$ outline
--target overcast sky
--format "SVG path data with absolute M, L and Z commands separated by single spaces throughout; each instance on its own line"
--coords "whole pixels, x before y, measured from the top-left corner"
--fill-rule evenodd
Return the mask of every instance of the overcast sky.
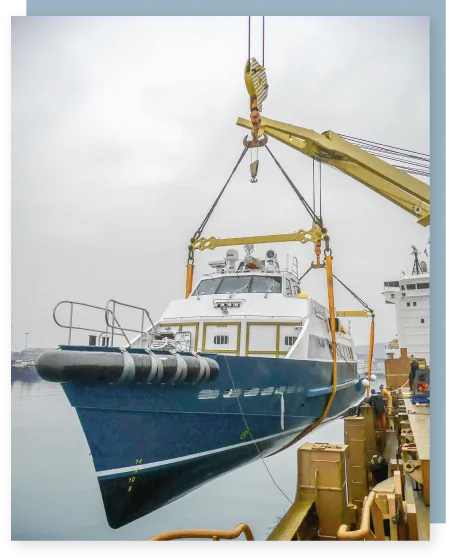
M 184 297 L 187 245 L 238 159 L 245 130 L 234 125 L 239 115 L 248 119 L 248 99 L 242 73 L 247 56 L 247 17 L 156 17 L 46 18 L 14 17 L 12 21 L 12 345 L 16 351 L 24 346 L 24 332 L 30 332 L 28 346 L 47 347 L 66 342 L 67 334 L 53 323 L 52 310 L 57 301 L 67 299 L 103 305 L 111 298 L 146 307 L 157 319 L 170 300 Z M 429 154 L 429 18 L 270 17 L 266 19 L 265 61 L 270 89 L 263 116 L 323 132 L 328 130 Z M 431 231 L 416 224 L 416 219 L 349 177 L 323 165 L 323 217 L 331 236 L 335 273 L 376 311 L 376 341 L 385 342 L 396 336 L 394 306 L 383 303 L 383 281 L 399 279 L 400 270 L 412 269 L 411 244 L 423 251 Z M 310 219 L 267 153 L 259 153 L 259 183 L 249 183 L 249 156 L 244 160 L 204 232 L 217 237 L 282 233 L 311 228 Z M 312 160 L 271 139 L 270 147 L 304 196 L 312 202 Z M 313 245 L 286 244 L 274 246 L 279 254 L 296 254 L 304 272 L 314 257 Z M 313 271 L 304 281 L 303 290 L 326 304 L 325 271 Z M 368 320 L 354 319 L 351 327 L 356 344 L 368 344 Z M 220 259 L 225 250 L 196 254 L 196 273 L 208 271 L 207 261 Z M 254 18 L 252 55 L 261 60 L 261 18 Z M 336 306 L 341 309 L 360 308 L 350 295 L 336 288 Z M 269 247 L 263 244 L 255 251 L 262 255 Z

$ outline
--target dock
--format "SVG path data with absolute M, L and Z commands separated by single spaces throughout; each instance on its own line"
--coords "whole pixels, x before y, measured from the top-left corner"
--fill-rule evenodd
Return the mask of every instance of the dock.
M 329 541 L 344 540 L 415 541 L 430 540 L 430 404 L 413 405 L 409 392 L 391 389 L 393 406 L 388 415 L 389 428 L 385 431 L 376 430 L 374 411 L 370 404 L 360 406 L 360 416 L 353 415 L 345 418 L 345 444 L 325 443 L 305 443 L 297 449 L 297 490 L 294 502 L 268 537 L 269 541 L 306 541 L 314 540 Z M 163 533 L 149 540 L 171 540 L 175 538 L 191 538 L 234 539 L 244 534 L 248 540 L 253 540 L 251 529 L 244 523 L 229 531 L 217 530 L 199 530 Z M 380 464 L 379 457 L 383 457 L 385 477 L 379 482 L 375 464 Z

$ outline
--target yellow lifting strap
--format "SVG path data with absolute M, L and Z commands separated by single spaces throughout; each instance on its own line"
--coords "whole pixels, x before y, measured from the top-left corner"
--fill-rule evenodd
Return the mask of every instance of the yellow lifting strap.
M 193 280 L 194 266 L 191 262 L 187 266 L 186 287 L 186 297 L 187 299 L 190 295 L 192 291 Z
M 372 319 L 370 329 L 370 339 L 368 359 L 368 369 L 367 376 L 369 383 L 366 394 L 368 398 L 370 395 L 370 388 L 371 372 L 373 356 L 374 346 L 374 315 L 372 315 Z
M 280 449 L 268 456 L 272 456 L 288 448 L 307 435 L 322 423 L 327 417 L 332 405 L 337 389 L 337 357 L 336 334 L 335 306 L 334 301 L 333 271 L 332 270 L 332 256 L 329 254 L 325 256 L 326 273 L 327 279 L 328 297 L 330 321 L 332 348 L 333 367 L 332 374 L 332 390 L 326 406 L 321 417 L 319 418 L 289 443 L 284 446 Z

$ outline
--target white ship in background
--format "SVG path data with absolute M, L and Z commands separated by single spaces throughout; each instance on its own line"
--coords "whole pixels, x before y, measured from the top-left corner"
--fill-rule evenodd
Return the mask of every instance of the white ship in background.
M 412 245 L 414 260 L 412 273 L 402 271 L 400 280 L 384 282 L 384 296 L 387 304 L 395 304 L 396 311 L 397 338 L 385 346 L 386 358 L 395 359 L 400 358 L 400 349 L 405 347 L 409 358 L 424 358 L 430 366 L 430 267 L 429 262 L 419 261 L 417 248 Z M 428 258 L 430 256 L 427 248 L 423 251 Z

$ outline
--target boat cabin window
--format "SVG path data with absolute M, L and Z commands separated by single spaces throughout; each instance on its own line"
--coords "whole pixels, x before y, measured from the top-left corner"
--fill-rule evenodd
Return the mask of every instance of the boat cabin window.
M 221 278 L 207 279 L 202 280 L 198 286 L 192 294 L 192 296 L 199 295 L 224 294 L 241 293 L 281 293 L 282 283 L 282 278 L 275 276 L 249 276 L 245 274 L 244 276 L 226 276 Z
M 285 336 L 285 346 L 293 346 L 297 339 L 297 337 L 291 336 Z
M 285 295 L 290 296 L 294 295 L 292 293 L 292 291 L 290 281 L 287 279 L 285 279 Z
M 221 282 L 222 278 L 214 278 L 212 279 L 206 279 L 201 281 L 199 285 L 193 293 L 192 295 L 205 295 L 214 294 L 217 288 Z
M 213 340 L 215 345 L 229 344 L 229 337 L 226 335 L 215 335 Z
M 281 277 L 263 276 L 253 276 L 250 289 L 250 293 L 281 293 L 281 285 L 282 281 Z
M 428 283 L 418 283 L 417 285 L 417 289 L 428 289 L 430 286 L 430 284 Z
M 249 284 L 251 278 L 246 276 L 228 276 L 223 278 L 218 290 L 216 293 L 225 294 L 230 294 L 235 292 L 240 293 L 244 293 L 248 292 Z

